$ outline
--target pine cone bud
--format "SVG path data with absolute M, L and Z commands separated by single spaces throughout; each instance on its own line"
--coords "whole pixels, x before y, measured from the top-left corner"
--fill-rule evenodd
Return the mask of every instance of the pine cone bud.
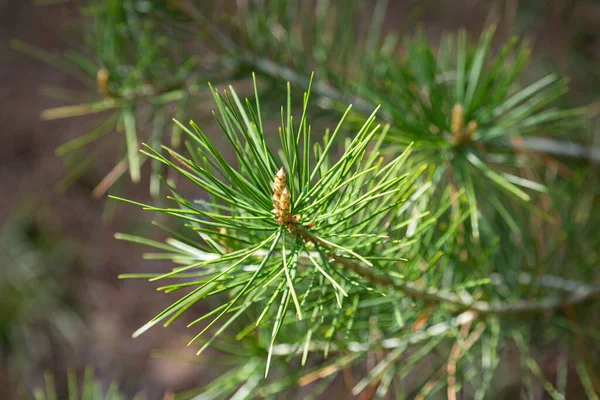
M 287 179 L 283 166 L 274 177 L 273 198 L 274 213 L 276 214 L 278 222 L 283 223 L 287 223 L 291 222 L 292 217 L 290 213 L 291 207 L 291 195 L 287 186 Z
M 98 70 L 97 75 L 97 89 L 99 93 L 105 97 L 110 97 L 110 91 L 109 87 L 110 77 L 109 71 L 104 67 L 103 67 Z
M 283 166 L 277 173 L 275 177 L 274 184 L 274 201 L 280 197 L 283 190 L 283 189 L 287 187 L 287 178 Z
M 452 110 L 451 123 L 451 130 L 453 135 L 457 136 L 461 135 L 464 124 L 464 109 L 462 105 L 457 103 L 454 106 Z

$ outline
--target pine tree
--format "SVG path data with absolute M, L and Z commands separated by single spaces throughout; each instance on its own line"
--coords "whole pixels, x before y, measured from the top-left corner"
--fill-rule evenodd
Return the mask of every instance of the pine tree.
M 150 274 L 128 273 L 121 278 L 147 278 L 165 293 L 182 292 L 180 298 L 134 333 L 136 337 L 158 324 L 169 325 L 201 302 L 210 306 L 208 313 L 189 322 L 199 354 L 209 347 L 217 348 L 233 366 L 204 388 L 180 394 L 178 398 L 281 398 L 286 393 L 300 392 L 315 397 L 334 385 L 342 385 L 360 398 L 489 398 L 495 396 L 494 380 L 508 348 L 518 350 L 522 392 L 532 398 L 538 384 L 554 399 L 565 398 L 573 386 L 581 385 L 589 398 L 598 398 L 597 333 L 590 324 L 596 314 L 600 287 L 595 283 L 600 246 L 597 224 L 598 182 L 593 163 L 595 154 L 574 146 L 578 159 L 568 158 L 564 144 L 550 136 L 585 135 L 586 109 L 561 107 L 568 82 L 552 73 L 526 84 L 523 77 L 529 54 L 527 44 L 514 37 L 497 47 L 492 26 L 475 41 L 462 31 L 433 44 L 421 31 L 401 44 L 399 32 L 384 32 L 385 0 L 370 8 L 349 0 L 304 2 L 250 0 L 236 3 L 179 1 L 145 2 L 111 0 L 84 5 L 86 43 L 83 51 L 58 58 L 18 42 L 17 47 L 55 63 L 97 91 L 95 100 L 48 110 L 41 116 L 50 119 L 104 112 L 106 116 L 95 130 L 60 147 L 61 157 L 82 150 L 114 131 L 124 133 L 122 158 L 94 191 L 169 218 L 174 224 L 154 223 L 169 236 L 164 243 L 120 232 L 115 237 L 157 249 L 145 258 L 172 261 L 173 270 Z M 142 164 L 151 163 L 150 198 L 145 202 L 123 198 L 111 186 L 127 170 L 133 183 L 140 181 Z M 535 358 L 534 348 L 550 343 L 557 353 L 548 369 Z M 193 199 L 178 189 L 184 179 L 198 189 Z M 212 108 L 216 125 L 203 114 L 197 123 L 189 119 Z M 149 118 L 151 129 L 139 129 Z

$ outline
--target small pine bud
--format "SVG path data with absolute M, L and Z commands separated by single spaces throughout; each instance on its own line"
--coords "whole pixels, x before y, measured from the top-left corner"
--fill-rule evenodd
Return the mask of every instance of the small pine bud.
M 458 136 L 462 133 L 462 131 L 464 124 L 464 107 L 458 103 L 454 105 L 452 110 L 451 123 L 451 130 L 453 135 Z
M 110 79 L 110 74 L 108 70 L 104 66 L 98 70 L 97 75 L 97 89 L 99 93 L 105 97 L 110 97 L 110 91 L 109 87 Z
M 278 206 L 280 202 L 280 197 L 284 188 L 285 188 L 287 184 L 287 180 L 285 172 L 283 167 L 276 173 L 274 181 L 273 194 L 272 201 L 273 199 L 274 208 L 273 212 L 278 215 L 280 215 Z
M 280 223 L 290 223 L 292 219 L 290 212 L 291 206 L 291 195 L 289 190 L 287 187 L 287 179 L 283 166 L 275 176 L 273 191 L 273 200 L 274 212 L 278 218 L 277 218 Z
M 284 168 L 282 167 L 277 173 L 275 176 L 274 185 L 274 194 L 278 196 L 280 196 L 282 192 L 282 191 L 287 185 L 287 179 Z
M 476 131 L 478 127 L 478 125 L 476 121 L 473 120 L 469 122 L 466 129 L 466 133 L 469 138 L 473 136 Z

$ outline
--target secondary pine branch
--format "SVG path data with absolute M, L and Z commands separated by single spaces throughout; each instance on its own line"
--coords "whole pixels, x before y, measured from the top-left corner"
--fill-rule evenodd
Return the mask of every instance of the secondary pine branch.
M 525 138 L 516 145 L 510 142 L 501 142 L 502 146 L 511 147 L 520 150 L 539 152 L 557 156 L 588 160 L 595 163 L 600 162 L 600 149 L 596 148 L 591 148 L 572 142 L 540 137 Z M 276 63 L 270 60 L 259 57 L 245 56 L 242 60 L 258 72 L 279 79 L 283 79 L 299 86 L 306 86 L 311 78 L 302 75 L 291 69 Z M 313 92 L 321 97 L 339 102 L 343 104 L 352 104 L 355 109 L 363 113 L 369 113 L 373 110 L 374 105 L 364 99 L 359 97 L 346 95 L 332 86 L 322 81 L 317 80 L 313 82 Z M 390 115 L 382 111 L 380 115 L 383 120 L 387 122 L 393 122 Z
M 472 299 L 470 295 L 460 295 L 446 290 L 429 287 L 426 288 L 411 282 L 400 283 L 387 276 L 374 273 L 372 269 L 363 266 L 351 259 L 337 255 L 324 243 L 303 229 L 302 235 L 327 251 L 328 255 L 340 264 L 373 283 L 380 286 L 392 287 L 416 299 L 441 303 L 450 303 L 465 311 L 472 311 L 481 316 L 492 315 L 517 315 L 548 312 L 568 306 L 585 302 L 600 296 L 600 285 L 587 285 L 583 284 L 577 285 L 574 281 L 569 281 L 569 285 L 562 288 L 568 293 L 555 293 L 539 299 L 531 300 L 520 300 L 513 302 L 490 302 Z M 524 280 L 528 279 L 524 276 Z

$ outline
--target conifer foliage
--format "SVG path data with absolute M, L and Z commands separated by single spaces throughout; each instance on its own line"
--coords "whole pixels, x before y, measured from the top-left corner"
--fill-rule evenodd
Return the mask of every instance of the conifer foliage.
M 600 286 L 591 282 L 600 259 L 597 221 L 598 182 L 593 167 L 531 150 L 527 138 L 584 131 L 585 109 L 560 107 L 557 102 L 567 91 L 566 80 L 551 74 L 526 83 L 521 79 L 530 50 L 516 38 L 496 48 L 492 26 L 475 41 L 462 32 L 447 36 L 436 46 L 421 32 L 401 45 L 399 32 L 383 33 L 385 1 L 366 9 L 351 1 L 288 2 L 284 1 L 211 2 L 206 8 L 193 1 L 142 2 L 113 0 L 84 6 L 95 28 L 88 51 L 93 61 L 72 52 L 68 69 L 87 82 L 92 78 L 101 99 L 45 111 L 45 118 L 60 118 L 108 110 L 108 116 L 96 130 L 61 147 L 60 154 L 81 150 L 115 128 L 124 132 L 123 158 L 100 186 L 102 193 L 128 168 L 132 181 L 139 181 L 143 162 L 151 163 L 151 194 L 156 197 L 166 189 L 169 203 L 125 199 L 111 188 L 111 197 L 166 217 L 156 224 L 169 237 L 163 242 L 122 232 L 116 238 L 155 248 L 145 258 L 172 261 L 173 268 L 159 273 L 128 272 L 120 277 L 149 279 L 163 293 L 180 293 L 177 299 L 133 334 L 138 336 L 157 325 L 187 318 L 199 354 L 210 346 L 225 353 L 233 366 L 205 387 L 178 395 L 180 399 L 279 398 L 285 393 L 303 391 L 315 397 L 329 388 L 344 387 L 360 398 L 434 398 L 438 395 L 481 399 L 493 397 L 502 354 L 512 348 L 520 353 L 521 391 L 532 397 L 537 384 L 554 399 L 566 398 L 569 388 L 580 385 L 589 398 L 597 398 L 600 376 L 595 367 L 597 332 L 588 325 L 596 312 Z M 541 344 L 552 346 L 557 355 L 551 367 L 540 364 L 533 351 Z M 193 198 L 179 190 L 178 176 L 195 189 Z M 142 134 L 138 127 L 149 109 L 152 129 Z M 198 121 L 183 122 L 214 108 L 214 124 L 201 115 Z M 366 29 L 360 29 L 364 9 L 373 15 Z M 234 81 L 251 89 L 239 96 Z M 21 49 L 46 57 L 21 43 Z

